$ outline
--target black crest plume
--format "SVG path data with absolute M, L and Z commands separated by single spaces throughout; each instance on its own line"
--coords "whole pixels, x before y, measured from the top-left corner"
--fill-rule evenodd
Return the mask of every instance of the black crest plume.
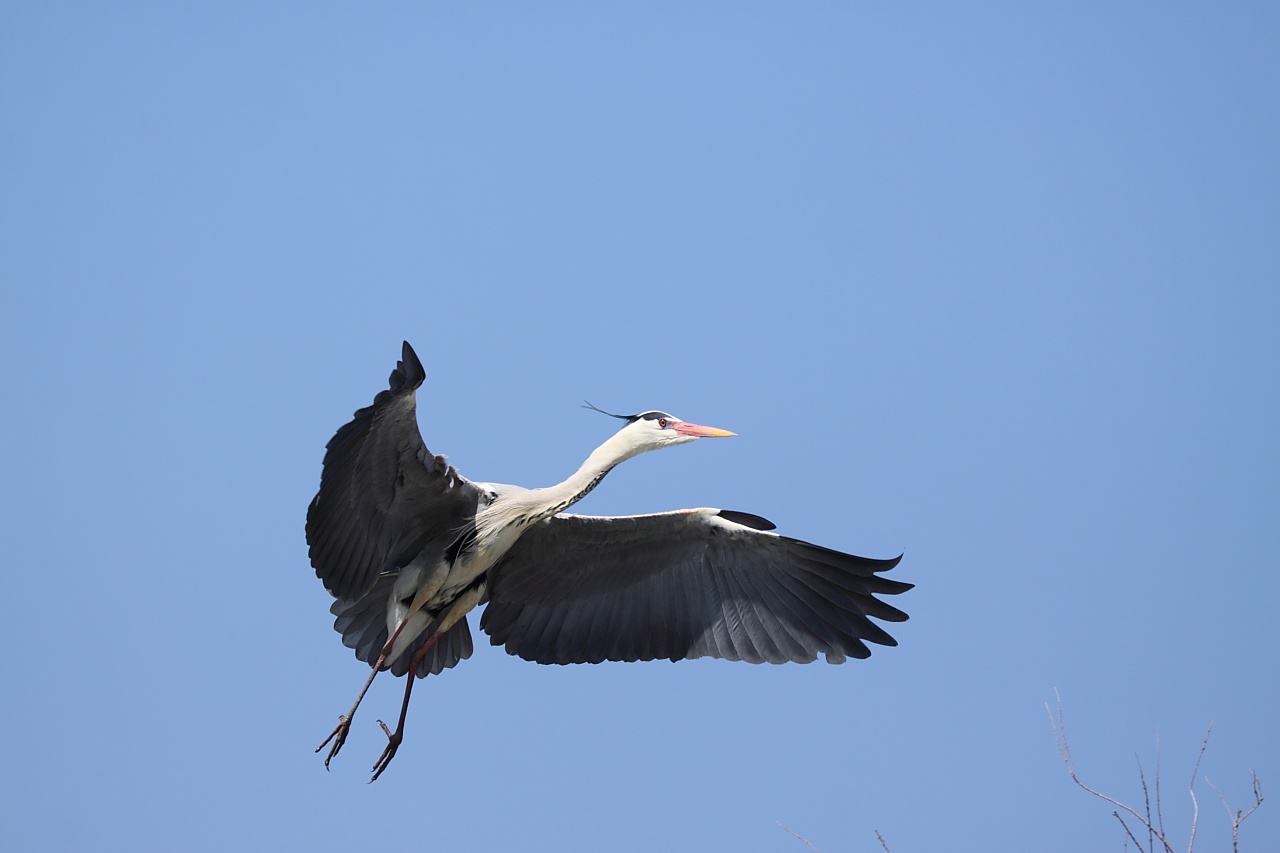
M 585 405 L 583 407 L 611 417 L 631 422 L 635 421 L 640 415 L 620 415 L 608 412 L 584 400 Z

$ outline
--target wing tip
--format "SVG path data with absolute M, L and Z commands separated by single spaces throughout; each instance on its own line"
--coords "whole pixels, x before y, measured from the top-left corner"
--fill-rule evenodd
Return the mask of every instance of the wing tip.
M 388 380 L 389 390 L 394 394 L 417 389 L 425 379 L 425 371 L 421 362 L 409 342 L 405 339 L 402 343 L 402 352 L 400 361 L 390 375 Z

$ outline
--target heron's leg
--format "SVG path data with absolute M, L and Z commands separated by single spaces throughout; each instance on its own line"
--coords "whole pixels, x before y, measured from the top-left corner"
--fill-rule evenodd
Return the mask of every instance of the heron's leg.
M 388 743 L 379 758 L 372 767 L 373 773 L 370 783 L 376 780 L 386 768 L 394 757 L 403 738 L 403 732 L 412 690 L 416 677 L 417 670 L 423 659 L 445 632 L 438 629 L 415 654 L 406 675 L 407 681 L 405 693 L 396 731 L 392 732 L 382 720 L 377 721 L 388 738 Z
M 385 662 L 395 643 L 408 621 L 407 619 L 400 624 L 395 633 L 384 646 L 379 656 L 372 666 L 371 673 L 362 688 L 348 713 L 340 716 L 338 725 L 322 743 L 315 749 L 317 753 L 332 741 L 333 745 L 326 757 L 324 763 L 327 770 L 331 761 L 340 751 L 346 740 L 354 714 L 361 703 L 371 684 Z

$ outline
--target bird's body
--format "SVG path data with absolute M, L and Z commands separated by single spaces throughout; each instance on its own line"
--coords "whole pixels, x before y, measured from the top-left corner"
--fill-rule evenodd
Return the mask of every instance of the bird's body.
M 455 665 L 473 651 L 466 613 L 487 601 L 480 626 L 510 653 L 545 664 L 711 656 L 755 662 L 813 661 L 820 652 L 831 662 L 870 655 L 864 641 L 893 646 L 895 641 L 866 617 L 903 622 L 907 615 L 871 595 L 901 593 L 911 586 L 877 576 L 899 562 L 856 557 L 771 533 L 773 525 L 758 516 L 709 508 L 611 518 L 571 515 L 564 512 L 598 485 L 615 465 L 649 450 L 733 433 L 688 423 L 658 410 L 620 418 L 628 422 L 561 484 L 537 489 L 469 481 L 424 446 L 416 422 L 414 392 L 426 375 L 408 342 L 388 388 L 337 433 L 327 447 L 319 492 L 308 510 L 307 533 L 313 567 L 337 600 L 332 609 L 344 643 L 375 668 L 410 674 L 399 725 L 375 768 L 377 778 L 399 745 L 413 680 Z M 325 766 L 344 742 L 354 708 L 340 719 Z

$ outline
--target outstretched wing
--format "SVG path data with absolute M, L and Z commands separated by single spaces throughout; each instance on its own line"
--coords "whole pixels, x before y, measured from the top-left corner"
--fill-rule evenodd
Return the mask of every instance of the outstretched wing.
M 389 389 L 378 393 L 372 405 L 357 411 L 327 444 L 319 491 L 307 510 L 306 533 L 311 561 L 318 577 L 336 598 L 357 599 L 371 589 L 381 571 L 398 569 L 420 551 L 426 542 L 460 528 L 474 513 L 482 491 L 457 473 L 442 456 L 435 456 L 426 448 L 417 426 L 415 392 L 426 377 L 421 363 L 409 343 L 404 341 L 401 360 L 389 377 Z
M 490 600 L 480 623 L 495 645 L 505 645 L 507 652 L 538 663 L 555 664 L 715 657 L 759 663 L 810 662 L 821 652 L 832 663 L 871 654 L 864 641 L 893 646 L 897 642 L 868 617 L 891 622 L 905 621 L 908 615 L 873 596 L 903 593 L 913 585 L 879 577 L 901 559 L 877 560 L 846 554 L 768 532 L 774 526 L 758 516 L 706 508 L 628 517 L 554 516 L 528 529 L 490 574 Z

